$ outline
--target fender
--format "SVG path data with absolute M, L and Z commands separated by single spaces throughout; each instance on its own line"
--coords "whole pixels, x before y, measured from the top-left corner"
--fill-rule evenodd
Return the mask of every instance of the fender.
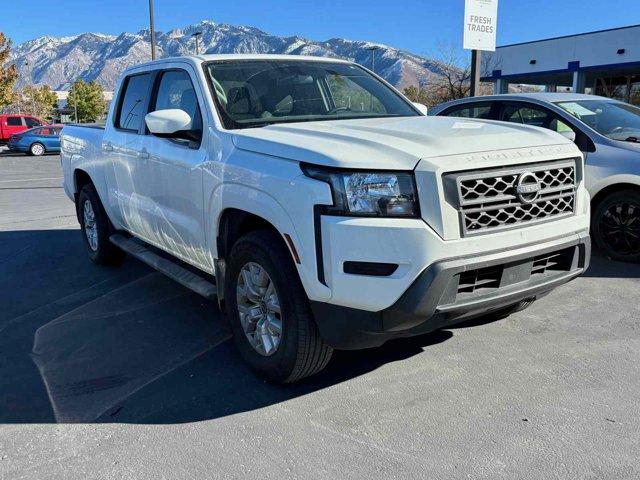
M 592 200 L 603 190 L 608 187 L 615 185 L 624 184 L 628 184 L 640 187 L 640 176 L 636 175 L 628 174 L 617 174 L 605 178 L 593 185 L 589 190 Z
M 285 209 L 274 197 L 265 192 L 254 187 L 241 184 L 228 182 L 222 184 L 212 192 L 205 209 L 205 223 L 206 241 L 213 259 L 218 259 L 218 252 L 216 238 L 221 218 L 224 211 L 231 208 L 247 212 L 262 218 L 274 226 L 282 236 L 288 233 L 301 256 L 306 255 L 312 256 L 315 248 L 313 242 L 304 241 L 303 237 Z M 330 290 L 315 280 L 315 265 L 311 262 L 303 262 L 296 265 L 302 283 L 309 297 L 328 300 L 330 296 Z

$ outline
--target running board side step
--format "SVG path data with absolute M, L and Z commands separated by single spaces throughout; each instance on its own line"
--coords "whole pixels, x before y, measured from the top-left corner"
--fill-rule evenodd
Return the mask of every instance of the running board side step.
M 112 234 L 109 239 L 113 244 L 127 253 L 191 290 L 208 299 L 214 299 L 217 295 L 217 289 L 215 283 L 210 282 L 173 261 L 159 255 L 142 243 L 133 238 L 129 238 L 121 234 Z

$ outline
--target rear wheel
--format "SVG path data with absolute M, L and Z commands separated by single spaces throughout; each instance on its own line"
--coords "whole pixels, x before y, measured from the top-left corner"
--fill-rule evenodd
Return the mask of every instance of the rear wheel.
M 34 143 L 30 146 L 29 151 L 32 156 L 43 156 L 46 151 L 46 150 L 43 144 L 39 143 L 35 142 L 37 143 Z
M 592 217 L 592 234 L 595 242 L 605 255 L 615 260 L 629 262 L 640 262 L 640 192 L 633 190 L 627 190 L 613 193 L 604 198 L 597 206 Z
M 125 257 L 125 253 L 110 242 L 109 237 L 113 230 L 109 220 L 93 185 L 88 183 L 82 188 L 78 198 L 78 210 L 83 240 L 88 252 L 90 259 L 97 264 L 119 265 Z
M 227 263 L 225 286 L 225 304 L 235 343 L 241 355 L 253 370 L 272 381 L 291 383 L 322 370 L 331 358 L 332 350 L 321 338 L 310 309 L 309 303 L 289 253 L 279 236 L 274 232 L 263 230 L 251 233 L 241 238 L 233 247 Z

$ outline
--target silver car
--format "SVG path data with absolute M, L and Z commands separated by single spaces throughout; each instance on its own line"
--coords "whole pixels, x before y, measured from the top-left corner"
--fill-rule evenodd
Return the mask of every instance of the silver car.
M 534 93 L 530 94 L 509 94 L 468 98 L 445 103 L 429 109 L 429 115 L 451 116 L 512 122 L 551 129 L 572 139 L 584 153 L 586 162 L 586 184 L 592 199 L 592 236 L 597 246 L 609 257 L 621 261 L 640 262 L 640 108 L 608 98 L 581 94 L 555 93 Z

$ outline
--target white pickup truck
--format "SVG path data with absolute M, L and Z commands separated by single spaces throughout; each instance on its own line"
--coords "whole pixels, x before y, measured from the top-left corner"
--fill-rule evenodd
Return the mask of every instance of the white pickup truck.
M 105 129 L 67 125 L 61 134 L 65 192 L 75 203 L 88 254 L 95 263 L 119 263 L 127 252 L 206 297 L 216 298 L 225 311 L 239 351 L 253 369 L 272 380 L 290 383 L 323 369 L 334 350 L 376 347 L 389 339 L 421 334 L 481 315 L 503 316 L 525 307 L 558 286 L 580 275 L 589 264 L 589 197 L 584 187 L 582 154 L 573 143 L 558 134 L 540 128 L 495 122 L 424 116 L 421 106 L 414 105 L 378 76 L 353 63 L 332 59 L 290 56 L 208 55 L 155 61 L 126 70 L 118 84 Z

